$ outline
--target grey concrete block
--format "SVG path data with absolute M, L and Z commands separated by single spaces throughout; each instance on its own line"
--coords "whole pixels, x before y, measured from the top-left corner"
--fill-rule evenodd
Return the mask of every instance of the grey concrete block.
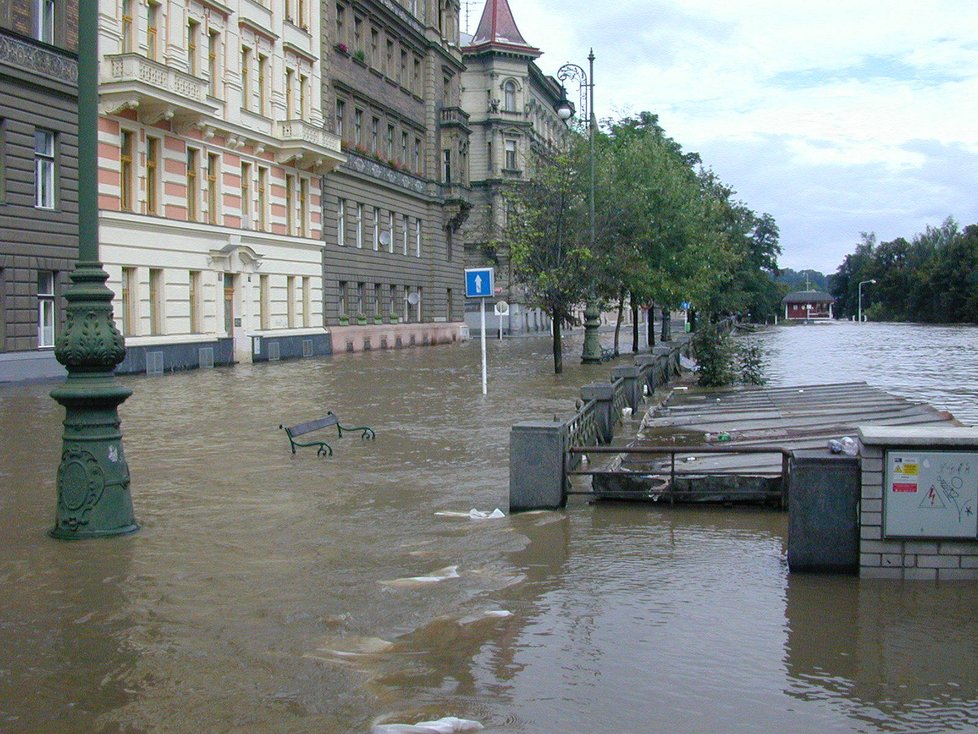
M 974 541 L 943 541 L 938 544 L 938 552 L 943 555 L 957 555 L 962 556 L 973 555 L 978 555 L 978 542 Z
M 907 553 L 935 555 L 939 553 L 938 542 L 919 541 L 906 541 L 904 545 L 904 551 Z
M 882 528 L 879 526 L 867 526 L 865 525 L 860 528 L 860 533 L 859 537 L 864 540 L 878 540 L 882 538 Z
M 978 581 L 978 568 L 963 568 L 957 569 L 951 568 L 945 569 L 946 568 L 938 569 L 938 581 Z
M 933 581 L 937 580 L 938 570 L 935 568 L 913 568 L 903 569 L 903 578 L 912 581 Z
M 510 441 L 510 511 L 514 512 L 538 509 L 556 509 L 564 506 L 566 502 L 566 478 L 564 474 L 564 443 L 563 422 L 527 421 L 512 426 Z

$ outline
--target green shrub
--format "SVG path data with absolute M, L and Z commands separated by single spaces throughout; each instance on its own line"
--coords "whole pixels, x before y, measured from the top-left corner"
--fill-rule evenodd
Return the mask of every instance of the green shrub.
M 727 385 L 735 380 L 734 364 L 735 352 L 730 335 L 719 332 L 715 324 L 704 324 L 698 329 L 693 338 L 693 348 L 697 362 L 696 370 L 698 377 L 698 385 L 706 387 L 711 387 Z
M 765 372 L 764 353 L 760 346 L 749 341 L 739 349 L 740 375 L 740 381 L 745 384 L 750 385 L 762 385 L 766 384 Z

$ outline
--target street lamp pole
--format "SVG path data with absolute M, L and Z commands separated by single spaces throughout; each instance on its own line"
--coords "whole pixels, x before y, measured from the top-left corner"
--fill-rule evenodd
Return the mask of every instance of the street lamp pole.
M 860 282 L 858 286 L 858 319 L 859 323 L 863 323 L 862 310 L 862 289 L 863 285 L 868 284 L 875 284 L 878 282 L 874 279 L 868 279 Z
M 587 72 L 577 64 L 567 63 L 559 68 L 556 75 L 562 84 L 569 79 L 574 80 L 579 86 L 581 110 L 588 122 L 590 178 L 589 196 L 590 240 L 591 253 L 595 252 L 596 238 L 595 192 L 595 168 L 596 164 L 595 145 L 596 123 L 594 108 L 594 54 L 591 48 L 588 57 L 589 67 Z M 601 348 L 598 330 L 600 326 L 600 307 L 590 286 L 585 311 L 585 335 L 581 363 L 592 364 L 601 363 Z M 563 99 L 558 108 L 558 116 L 566 122 L 574 112 L 568 100 Z
M 113 293 L 104 285 L 109 278 L 98 258 L 98 14 L 94 0 L 83 0 L 79 14 L 78 73 L 78 182 L 79 234 L 78 261 L 71 275 L 72 286 L 63 294 L 67 303 L 65 328 L 56 341 L 55 355 L 69 372 L 64 384 L 51 391 L 51 397 L 65 408 L 62 457 L 57 476 L 57 501 L 55 525 L 49 534 L 59 539 L 77 539 L 125 534 L 137 530 L 130 493 L 130 475 L 123 451 L 118 408 L 133 392 L 115 381 L 114 368 L 125 358 L 125 342 L 116 328 L 112 314 Z

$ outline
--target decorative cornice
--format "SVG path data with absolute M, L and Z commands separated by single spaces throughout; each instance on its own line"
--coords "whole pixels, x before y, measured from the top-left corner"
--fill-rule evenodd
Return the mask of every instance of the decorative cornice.
M 5 64 L 77 87 L 77 61 L 66 54 L 60 54 L 49 48 L 41 46 L 0 33 L 0 63 Z
M 366 175 L 376 179 L 411 191 L 421 195 L 430 194 L 429 188 L 424 180 L 403 172 L 397 171 L 361 156 L 352 152 L 347 152 L 348 160 L 339 168 L 353 172 Z
M 382 5 L 402 21 L 408 25 L 420 35 L 424 35 L 424 28 L 420 21 L 416 18 L 404 8 L 391 0 L 380 0 L 380 4 Z

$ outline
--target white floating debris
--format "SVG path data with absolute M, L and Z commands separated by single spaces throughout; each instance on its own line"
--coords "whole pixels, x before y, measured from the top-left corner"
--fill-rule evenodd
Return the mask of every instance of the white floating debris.
M 497 619 L 508 618 L 514 615 L 511 611 L 499 609 L 500 610 L 490 610 L 466 616 L 458 620 L 460 625 L 466 625 L 489 619 Z
M 400 588 L 404 588 L 427 585 L 437 583 L 445 580 L 458 578 L 460 577 L 457 571 L 458 565 L 452 565 L 435 571 L 433 575 L 426 576 L 407 577 L 379 582 L 386 586 Z
M 455 734 L 461 732 L 479 731 L 485 728 L 479 722 L 453 717 L 445 717 L 439 720 L 429 721 L 422 721 L 412 725 L 408 724 L 390 724 L 374 725 L 371 730 L 371 734 Z
M 630 418 L 633 412 L 631 407 L 626 406 L 622 408 L 622 416 L 625 418 Z
M 466 518 L 475 520 L 496 519 L 507 517 L 498 507 L 491 512 L 483 511 L 473 508 L 469 512 L 451 511 L 439 511 L 435 512 L 435 516 L 446 517 L 451 517 Z
M 490 513 L 485 512 L 472 508 L 468 514 L 470 518 L 475 520 L 494 519 L 504 518 L 505 514 L 498 508 L 495 509 Z

